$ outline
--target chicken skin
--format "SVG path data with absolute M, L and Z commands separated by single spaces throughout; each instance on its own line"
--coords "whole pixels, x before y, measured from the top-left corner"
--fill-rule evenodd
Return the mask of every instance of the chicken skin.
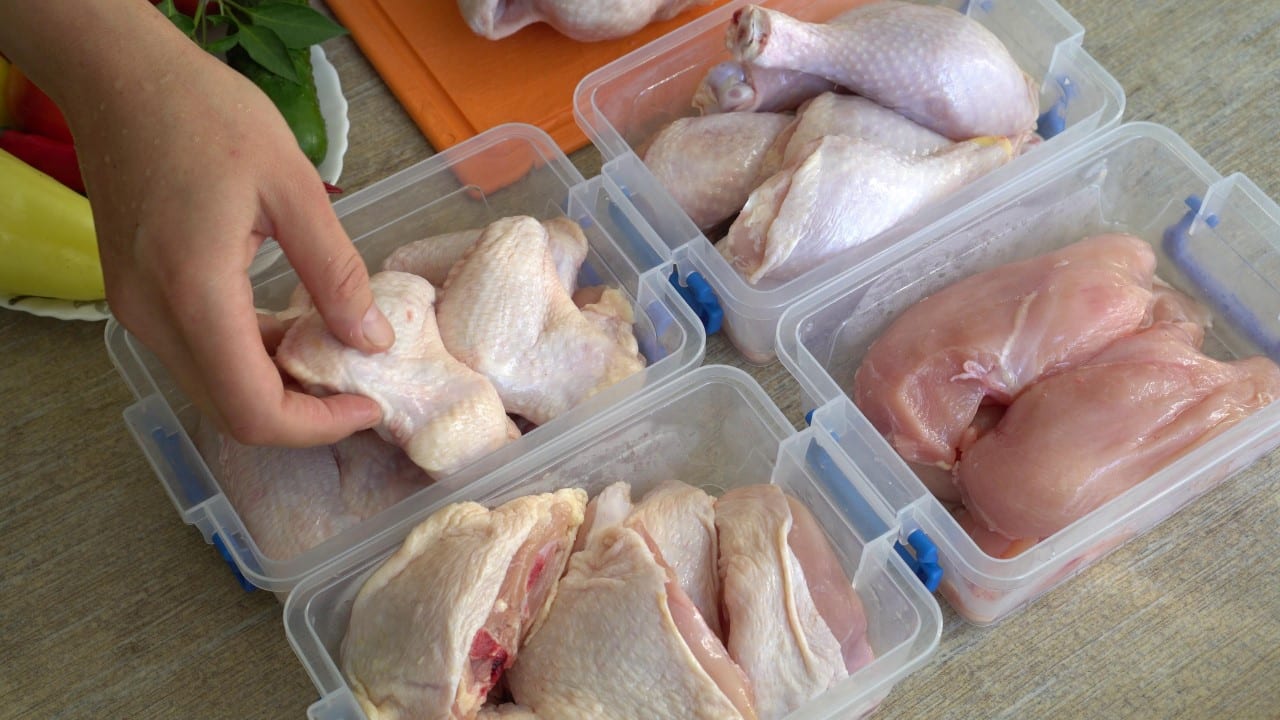
M 573 40 L 591 42 L 624 37 L 635 33 L 651 23 L 671 18 L 692 6 L 709 0 L 628 0 L 624 3 L 613 0 L 459 0 L 459 7 L 466 22 L 476 34 L 491 40 L 504 38 L 531 24 L 545 22 Z

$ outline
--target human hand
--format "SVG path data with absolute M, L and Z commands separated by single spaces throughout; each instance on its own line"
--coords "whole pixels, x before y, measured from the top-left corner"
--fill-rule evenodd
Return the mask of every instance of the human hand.
M 379 407 L 370 399 L 347 394 L 318 398 L 287 387 L 269 354 L 281 333 L 270 321 L 260 327 L 247 272 L 257 249 L 268 236 L 277 240 L 334 335 L 366 353 L 386 349 L 394 340 L 391 328 L 373 303 L 366 268 L 334 214 L 320 179 L 271 101 L 249 81 L 175 32 L 159 14 L 150 11 L 159 22 L 142 33 L 142 54 L 165 58 L 161 65 L 117 79 L 115 86 L 64 97 L 64 109 L 74 134 L 94 217 L 108 299 L 115 317 L 159 357 L 188 396 L 219 428 L 242 443 L 299 446 L 330 443 L 380 421 Z

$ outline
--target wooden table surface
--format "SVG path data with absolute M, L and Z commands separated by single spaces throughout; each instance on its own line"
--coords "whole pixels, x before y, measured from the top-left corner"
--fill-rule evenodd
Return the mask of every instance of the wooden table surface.
M 182 523 L 120 418 L 131 397 L 104 352 L 103 323 L 62 322 L 0 310 L 0 553 L 0 716 L 18 718 L 300 718 L 318 695 L 285 639 L 279 602 L 267 592 L 245 593 L 196 530 Z M 1280 452 L 1275 452 L 1005 622 L 987 629 L 967 625 L 945 606 L 942 641 L 928 664 L 901 682 L 876 714 L 880 718 L 1280 718 Z M 1280 146 L 1274 124 L 1280 115 L 1280 2 L 1238 0 L 1205 6 L 1168 0 L 1124 4 L 1107 0 L 1060 0 L 1086 28 L 1085 48 L 1119 80 L 1127 96 L 1126 120 L 1157 120 L 1183 136 L 1221 173 L 1245 172 L 1272 198 L 1280 197 Z M 354 191 L 429 155 L 432 151 L 349 38 L 327 42 L 350 106 L 350 144 L 341 185 Z M 794 418 L 800 390 L 778 363 L 749 369 Z M 744 366 L 722 338 L 709 340 L 706 361 Z M 572 157 L 587 176 L 597 173 L 599 156 L 589 149 Z

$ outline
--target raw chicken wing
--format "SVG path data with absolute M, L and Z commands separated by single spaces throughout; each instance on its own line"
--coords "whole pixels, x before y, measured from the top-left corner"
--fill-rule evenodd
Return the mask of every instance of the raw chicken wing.
M 1134 236 L 1111 234 L 1088 238 L 1053 252 L 970 276 L 943 289 L 908 308 L 872 343 L 855 375 L 851 394 L 857 406 L 907 461 L 951 467 L 963 443 L 984 400 L 1006 405 L 1023 389 L 1045 375 L 1086 360 L 1114 340 L 1137 331 L 1146 320 L 1151 304 L 1155 256 L 1149 244 Z
M 638 529 L 615 524 L 592 535 L 585 548 L 571 557 L 568 571 L 558 585 L 555 602 L 541 627 L 529 638 L 507 676 L 513 699 L 542 717 L 560 720 L 653 720 L 659 717 L 684 720 L 755 720 L 751 690 L 744 677 L 679 585 L 674 573 L 663 564 L 652 543 Z
M 521 216 L 501 219 L 489 225 L 479 240 L 449 274 L 437 313 L 440 336 L 450 354 L 492 382 L 506 410 L 540 426 L 601 390 L 637 372 L 646 365 L 631 328 L 633 320 L 631 304 L 615 289 L 601 290 L 597 301 L 578 307 L 559 279 L 545 226 L 533 218 Z
M 757 712 L 762 720 L 781 718 L 871 661 L 873 655 L 865 640 L 866 621 L 858 598 L 820 528 L 804 507 L 790 500 L 776 485 L 751 485 L 732 490 L 717 500 L 715 521 L 720 543 L 719 565 L 723 586 L 723 602 L 728 629 L 727 648 L 749 679 L 755 692 Z
M 1149 329 L 1117 340 L 1082 365 L 1035 382 L 1013 401 L 998 426 L 972 444 L 957 466 L 957 477 L 966 508 L 986 527 L 1007 537 L 1045 538 L 1095 509 L 1253 413 L 1280 397 L 1280 367 L 1266 358 L 1256 357 L 1235 362 L 1220 362 L 1198 352 L 1202 329 L 1194 323 L 1159 323 Z
M 349 392 L 368 396 L 381 406 L 383 418 L 377 432 L 405 449 L 412 460 L 436 477 L 448 474 L 516 438 L 519 434 L 490 382 L 447 353 L 437 328 L 434 289 L 426 279 L 406 273 L 384 271 L 369 278 L 375 301 L 392 326 L 397 340 L 386 352 L 370 355 L 349 347 L 333 336 L 316 310 L 307 310 L 289 329 L 277 350 L 276 359 L 282 368 L 312 392 Z
M 885 0 L 850 10 L 825 23 L 809 23 L 777 11 L 750 4 L 734 13 L 725 42 L 737 60 L 765 67 L 782 68 L 818 75 L 844 88 L 875 101 L 949 138 L 960 140 L 981 136 L 1019 136 L 1036 128 L 1039 89 L 1015 62 L 999 39 L 979 23 L 949 8 Z
M 466 22 L 477 35 L 493 40 L 504 38 L 529 25 L 540 22 L 548 23 L 561 33 L 575 40 L 589 42 L 624 37 L 635 33 L 652 22 L 669 19 L 692 6 L 708 0 L 562 0 L 459 0 L 459 7 Z
M 561 490 L 554 493 L 520 497 L 491 511 L 473 502 L 448 505 L 414 528 L 397 552 L 382 563 L 361 588 L 354 601 L 347 631 L 341 646 L 341 667 L 369 720 L 462 720 L 476 717 L 490 690 L 516 659 L 519 645 L 537 631 L 537 623 L 546 616 L 583 514 L 586 498 L 582 490 Z
M 735 112 L 683 118 L 670 123 L 654 137 L 644 154 L 644 163 L 700 229 L 707 229 L 730 217 L 741 209 L 762 176 L 768 177 L 779 165 L 766 169 L 762 167 L 765 152 L 793 118 L 785 114 L 757 112 Z
M 933 154 L 918 157 L 893 150 L 874 142 L 833 134 L 813 141 L 797 154 L 797 159 L 763 182 L 752 193 L 726 236 L 717 243 L 717 250 L 753 285 L 766 277 L 781 281 L 792 279 L 845 250 L 870 239 L 935 200 L 949 194 L 971 180 L 1007 162 L 1014 149 L 1005 138 L 986 138 L 957 143 Z
M 383 262 L 382 269 L 413 273 L 427 279 L 437 289 L 442 287 L 450 270 L 478 240 L 485 228 L 475 228 L 434 236 L 409 243 L 394 250 Z M 581 228 L 576 222 L 564 217 L 558 217 L 542 222 L 547 230 L 554 260 L 561 282 L 569 293 L 573 293 L 577 287 L 576 280 L 578 271 L 588 252 L 588 242 Z

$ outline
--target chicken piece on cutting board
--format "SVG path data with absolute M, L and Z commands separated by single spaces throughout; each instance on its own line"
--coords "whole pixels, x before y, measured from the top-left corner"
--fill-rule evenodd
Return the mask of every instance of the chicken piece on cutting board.
M 738 61 L 765 67 L 783 68 L 820 76 L 844 88 L 898 112 L 920 124 L 956 141 L 985 135 L 1015 137 L 1035 130 L 1039 109 L 1037 84 L 1021 70 L 999 39 L 979 23 L 948 7 L 882 0 L 843 13 L 824 23 L 809 23 L 772 9 L 749 4 L 735 13 L 727 31 L 726 44 Z
M 478 240 L 485 228 L 473 228 L 434 236 L 411 242 L 396 249 L 383 261 L 382 269 L 406 272 L 424 277 L 437 289 L 442 288 L 450 270 Z M 580 225 L 564 216 L 542 221 L 548 232 L 548 237 L 560 281 L 570 294 L 577 290 L 577 274 L 588 253 L 588 241 Z
M 1005 138 L 984 138 L 953 144 L 927 156 L 905 154 L 871 141 L 839 135 L 829 135 L 813 140 L 797 153 L 795 160 L 767 179 L 752 192 L 725 237 L 715 245 L 720 254 L 753 285 L 766 278 L 778 281 L 791 280 L 843 251 L 863 243 L 929 204 L 1010 160 L 1014 148 Z
M 1092 358 L 1075 367 L 1047 377 L 1029 386 L 1014 400 L 995 429 L 981 436 L 963 455 L 955 472 L 966 509 L 986 527 L 1009 538 L 1045 538 L 1090 512 L 1280 397 L 1280 367 L 1263 356 L 1225 363 L 1198 352 L 1203 330 L 1198 324 L 1162 322 L 1136 334 L 1117 339 Z
M 634 319 L 630 304 L 616 289 L 604 289 L 596 300 L 579 309 L 559 279 L 545 226 L 531 217 L 517 216 L 492 222 L 472 248 L 450 271 L 436 315 L 444 347 L 457 359 L 492 382 L 506 410 L 540 426 L 603 389 L 643 369 L 646 364 L 631 328 Z
M 504 38 L 531 24 L 546 23 L 570 38 L 584 43 L 630 36 L 653 22 L 669 19 L 693 6 L 710 0 L 554 0 L 459 0 L 459 7 L 466 22 L 477 35 L 493 40 Z
M 807 508 L 773 485 L 749 485 L 726 492 L 715 504 L 715 522 L 720 544 L 719 566 L 723 590 L 722 600 L 728 629 L 727 649 L 751 682 L 758 712 L 762 720 L 781 718 L 872 661 L 874 656 L 866 638 L 867 621 L 860 601 L 821 529 Z
M 468 501 L 443 507 L 412 530 L 399 549 L 382 563 L 364 583 L 353 602 L 349 624 L 340 649 L 342 670 L 369 720 L 458 720 L 475 717 L 501 674 L 515 662 L 520 644 L 534 632 L 549 608 L 585 509 L 586 495 L 582 490 L 562 490 L 551 493 L 521 497 L 492 510 Z
M 298 449 L 243 445 L 217 432 L 210 422 L 202 421 L 194 434 L 196 446 L 257 547 L 266 557 L 286 561 L 393 505 L 429 484 L 432 479 L 397 447 L 382 440 L 373 431 L 362 431 L 332 445 Z
M 951 468 L 961 444 L 972 438 L 970 428 L 984 400 L 1006 406 L 1018 393 L 1045 374 L 1081 363 L 1115 340 L 1139 329 L 1148 319 L 1156 257 L 1149 244 L 1131 235 L 1107 234 L 1087 238 L 1050 253 L 977 273 L 948 286 L 910 306 L 872 343 L 855 374 L 851 395 L 856 405 L 907 461 Z
M 568 570 L 557 587 L 556 599 L 542 625 L 527 641 L 506 677 L 514 700 L 544 718 L 560 720 L 652 720 L 656 718 L 679 718 L 683 720 L 755 720 L 751 690 L 746 679 L 681 588 L 673 571 L 663 564 L 652 542 L 640 530 L 624 524 L 604 527 L 591 534 L 584 548 L 571 557 Z
M 770 168 L 762 166 L 766 151 L 794 118 L 787 114 L 758 112 L 736 112 L 682 118 L 669 123 L 652 139 L 644 153 L 643 161 L 655 177 L 699 228 L 707 229 L 725 220 L 740 210 L 761 179 L 770 175 L 780 166 L 778 158 Z
M 434 288 L 426 279 L 406 273 L 383 271 L 369 278 L 375 302 L 394 328 L 396 342 L 384 353 L 366 354 L 344 344 L 330 333 L 323 319 L 313 307 L 302 314 L 289 329 L 276 352 L 276 360 L 282 368 L 311 392 L 347 392 L 364 395 L 376 401 L 383 411 L 378 433 L 404 448 L 412 460 L 436 477 L 447 475 L 520 436 L 491 383 L 446 352 L 437 326 Z

